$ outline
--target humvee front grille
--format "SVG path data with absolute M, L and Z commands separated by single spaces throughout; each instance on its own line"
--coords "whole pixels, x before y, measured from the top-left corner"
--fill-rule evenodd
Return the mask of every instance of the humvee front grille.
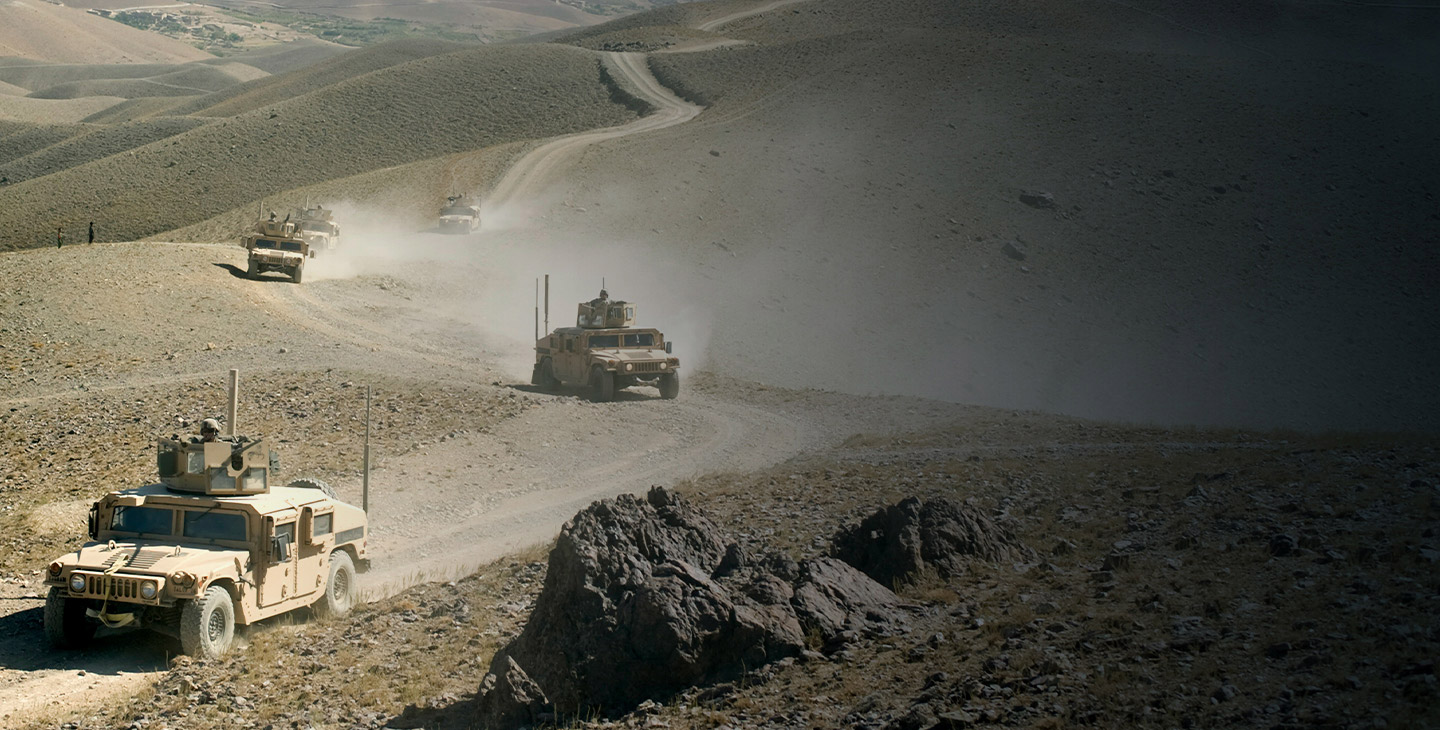
M 154 578 L 142 578 L 129 576 L 80 573 L 85 578 L 85 589 L 80 595 L 91 598 L 120 600 L 130 602 L 153 604 L 158 604 L 160 594 L 158 580 Z M 157 590 L 155 599 L 144 599 L 140 593 L 140 587 L 143 582 L 157 582 Z
M 646 373 L 661 372 L 660 362 L 643 362 L 641 363 L 635 363 L 633 372 L 642 373 Z

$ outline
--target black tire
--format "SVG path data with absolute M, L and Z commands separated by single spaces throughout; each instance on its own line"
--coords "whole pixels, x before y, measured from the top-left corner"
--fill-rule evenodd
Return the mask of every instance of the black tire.
M 607 371 L 598 365 L 592 367 L 590 377 L 591 399 L 596 402 L 608 402 L 613 400 L 615 395 L 615 387 L 614 374 Z
M 303 273 L 303 263 L 302 265 L 298 265 L 292 270 L 291 279 L 292 283 L 298 284 L 302 283 Z
M 182 648 L 186 654 L 197 658 L 208 659 L 218 658 L 228 651 L 233 641 L 235 629 L 235 612 L 231 596 L 223 587 L 211 585 L 200 598 L 184 602 L 180 620 L 180 636 Z
M 69 598 L 66 589 L 59 587 L 51 587 L 48 593 L 43 616 L 44 630 L 52 645 L 59 649 L 78 649 L 88 644 L 99 626 L 85 615 L 86 600 Z
M 252 259 L 248 262 L 247 278 L 252 279 L 257 279 L 260 273 L 258 263 Z
M 658 387 L 660 394 L 663 399 L 673 399 L 678 396 L 680 389 L 680 381 L 678 372 L 669 372 L 660 376 L 658 383 Z
M 348 614 L 356 602 L 356 587 L 357 583 L 355 567 L 348 553 L 343 550 L 337 550 L 331 554 L 329 573 L 324 594 L 313 605 L 315 613 L 322 618 L 335 617 L 342 617 Z
M 540 363 L 539 384 L 542 389 L 549 391 L 558 390 L 561 384 L 554 374 L 552 359 L 546 358 Z
M 318 489 L 326 496 L 332 499 L 338 499 L 337 493 L 328 483 L 314 478 L 300 478 L 290 482 L 285 486 L 292 487 Z

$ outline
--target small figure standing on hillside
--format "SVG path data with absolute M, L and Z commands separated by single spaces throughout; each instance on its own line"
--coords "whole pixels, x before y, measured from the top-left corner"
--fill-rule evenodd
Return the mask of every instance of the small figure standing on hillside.
M 95 232 L 94 223 L 92 220 L 89 224 L 88 233 L 88 243 L 93 244 L 95 239 Z
M 63 232 L 63 226 L 59 226 L 61 227 L 57 227 L 56 240 L 57 248 L 61 248 L 63 244 L 64 233 Z

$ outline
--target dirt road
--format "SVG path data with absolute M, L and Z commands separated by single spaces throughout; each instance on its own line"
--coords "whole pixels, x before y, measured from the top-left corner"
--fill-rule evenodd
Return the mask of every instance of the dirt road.
M 530 152 L 510 168 L 493 189 L 485 201 L 484 221 L 493 220 L 489 211 L 501 211 L 517 202 L 533 198 L 554 178 L 555 172 L 587 146 L 604 140 L 661 129 L 686 122 L 698 115 L 703 108 L 681 99 L 657 81 L 647 67 L 644 53 L 606 53 L 607 63 L 612 72 L 625 79 L 658 110 L 630 124 L 557 138 Z

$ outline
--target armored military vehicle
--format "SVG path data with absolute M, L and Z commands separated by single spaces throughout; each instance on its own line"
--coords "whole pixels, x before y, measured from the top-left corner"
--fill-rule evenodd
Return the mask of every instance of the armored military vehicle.
M 439 231 L 446 233 L 471 233 L 480 227 L 480 208 L 478 203 L 465 196 L 448 196 L 446 205 L 441 209 L 439 219 Z
M 253 279 L 266 272 L 279 271 L 289 276 L 292 282 L 301 284 L 305 261 L 315 255 L 309 244 L 299 233 L 296 225 L 288 216 L 282 221 L 276 221 L 273 212 L 269 219 L 258 222 L 254 233 L 241 239 L 241 246 L 249 251 L 247 276 Z
M 338 245 L 340 234 L 340 226 L 335 222 L 333 211 L 317 205 L 304 208 L 298 218 L 298 232 L 308 245 L 313 255 L 323 252 L 333 251 Z
M 656 328 L 634 328 L 635 303 L 610 300 L 606 291 L 602 289 L 598 298 L 579 304 L 576 326 L 556 329 L 549 335 L 538 340 L 531 382 L 548 390 L 558 389 L 562 385 L 581 385 L 589 388 L 593 401 L 612 401 L 616 392 L 635 385 L 654 385 L 664 399 L 673 399 L 679 395 L 679 360 L 671 356 L 672 346 Z
M 178 637 L 186 654 L 209 659 L 220 655 L 230 647 L 236 627 L 309 605 L 321 616 L 346 614 L 356 600 L 357 571 L 367 570 L 367 516 L 361 509 L 339 501 L 327 484 L 304 478 L 272 487 L 278 458 L 263 439 L 209 433 L 201 436 L 158 438 L 158 483 L 110 492 L 91 505 L 88 521 L 89 541 L 51 563 L 44 578 L 49 590 L 44 611 L 44 629 L 53 646 L 73 649 L 85 645 L 101 626 L 147 628 Z M 228 429 L 233 431 L 235 400 L 233 394 Z M 232 395 L 239 380 L 231 371 Z

